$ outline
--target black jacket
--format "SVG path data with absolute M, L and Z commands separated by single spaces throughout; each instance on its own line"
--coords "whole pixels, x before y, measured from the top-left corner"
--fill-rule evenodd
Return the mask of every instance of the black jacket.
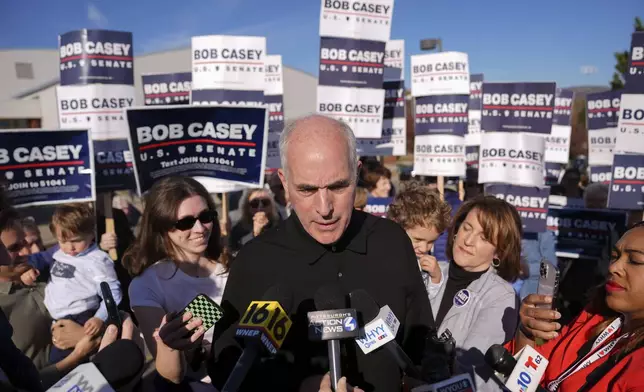
M 327 348 L 326 342 L 309 342 L 307 335 L 307 312 L 315 310 L 313 296 L 321 286 L 337 282 L 348 293 L 356 289 L 365 289 L 381 306 L 389 305 L 402 324 L 397 337 L 415 363 L 420 363 L 425 337 L 429 328 L 434 326 L 431 308 L 411 243 L 403 229 L 394 222 L 354 210 L 349 226 L 341 239 L 333 246 L 323 246 L 307 234 L 294 213 L 277 227 L 264 233 L 245 245 L 232 265 L 222 301 L 225 313 L 224 318 L 216 325 L 213 348 L 214 357 L 209 363 L 209 373 L 216 387 L 223 385 L 240 353 L 240 346 L 234 337 L 237 322 L 251 301 L 260 300 L 267 289 L 277 283 L 290 287 L 294 293 L 294 304 L 291 310 L 293 325 L 277 357 L 271 360 L 262 360 L 252 368 L 242 387 L 245 391 L 269 390 L 282 391 L 297 391 L 302 379 L 328 371 Z M 366 391 L 395 391 L 401 389 L 401 373 L 394 361 L 389 358 L 384 350 L 377 350 L 366 357 L 352 340 L 342 341 L 342 370 L 351 385 L 359 386 Z

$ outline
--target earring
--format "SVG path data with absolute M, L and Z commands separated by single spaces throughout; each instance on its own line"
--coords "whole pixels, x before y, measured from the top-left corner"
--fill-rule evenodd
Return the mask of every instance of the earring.
M 500 265 L 501 264 L 500 259 L 499 259 L 495 257 L 494 259 L 493 257 L 492 265 L 494 268 L 498 268 Z

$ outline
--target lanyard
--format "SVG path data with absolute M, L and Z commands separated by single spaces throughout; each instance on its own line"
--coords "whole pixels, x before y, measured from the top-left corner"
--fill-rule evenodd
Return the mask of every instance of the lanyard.
M 593 363 L 609 354 L 614 349 L 618 342 L 630 336 L 627 334 L 623 334 L 616 339 L 607 344 L 601 349 L 602 345 L 606 343 L 606 341 L 616 334 L 621 326 L 622 322 L 622 318 L 617 318 L 607 327 L 603 331 L 596 339 L 592 346 L 591 350 L 581 359 L 572 365 L 556 379 L 547 385 L 549 391 L 552 392 L 557 391 L 561 383 L 568 378 L 579 371 L 589 366 Z

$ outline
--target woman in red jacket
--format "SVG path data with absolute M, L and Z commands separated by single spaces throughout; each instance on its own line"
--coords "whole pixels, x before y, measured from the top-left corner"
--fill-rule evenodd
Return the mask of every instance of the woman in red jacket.
M 557 332 L 562 327 L 555 321 L 561 317 L 555 310 L 543 309 L 536 306 L 551 303 L 552 297 L 533 295 L 525 298 L 521 307 L 521 326 L 511 348 L 516 352 L 527 344 L 534 347 L 550 361 L 541 383 L 546 390 L 563 392 L 574 391 L 644 391 L 644 324 L 644 221 L 631 229 L 618 241 L 612 253 L 608 281 L 599 291 L 593 302 L 569 325 Z M 548 340 L 546 344 L 537 347 L 534 342 L 535 337 Z

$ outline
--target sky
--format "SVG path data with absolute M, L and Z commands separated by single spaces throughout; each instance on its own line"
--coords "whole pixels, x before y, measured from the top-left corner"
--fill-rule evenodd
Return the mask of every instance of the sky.
M 407 77 L 409 81 L 409 55 L 420 53 L 419 41 L 424 38 L 442 38 L 443 50 L 469 53 L 470 73 L 485 73 L 485 81 L 555 81 L 561 87 L 585 85 L 607 85 L 612 78 L 615 63 L 613 52 L 628 50 L 635 15 L 644 18 L 644 0 L 546 0 L 532 1 L 498 0 L 395 0 L 391 39 L 405 39 Z M 320 0 L 16 0 L 0 0 L 0 49 L 19 48 L 56 48 L 58 34 L 83 28 L 99 28 L 133 32 L 135 55 L 189 46 L 191 36 L 215 34 L 267 36 L 268 54 L 281 54 L 285 65 L 316 75 L 318 66 Z

